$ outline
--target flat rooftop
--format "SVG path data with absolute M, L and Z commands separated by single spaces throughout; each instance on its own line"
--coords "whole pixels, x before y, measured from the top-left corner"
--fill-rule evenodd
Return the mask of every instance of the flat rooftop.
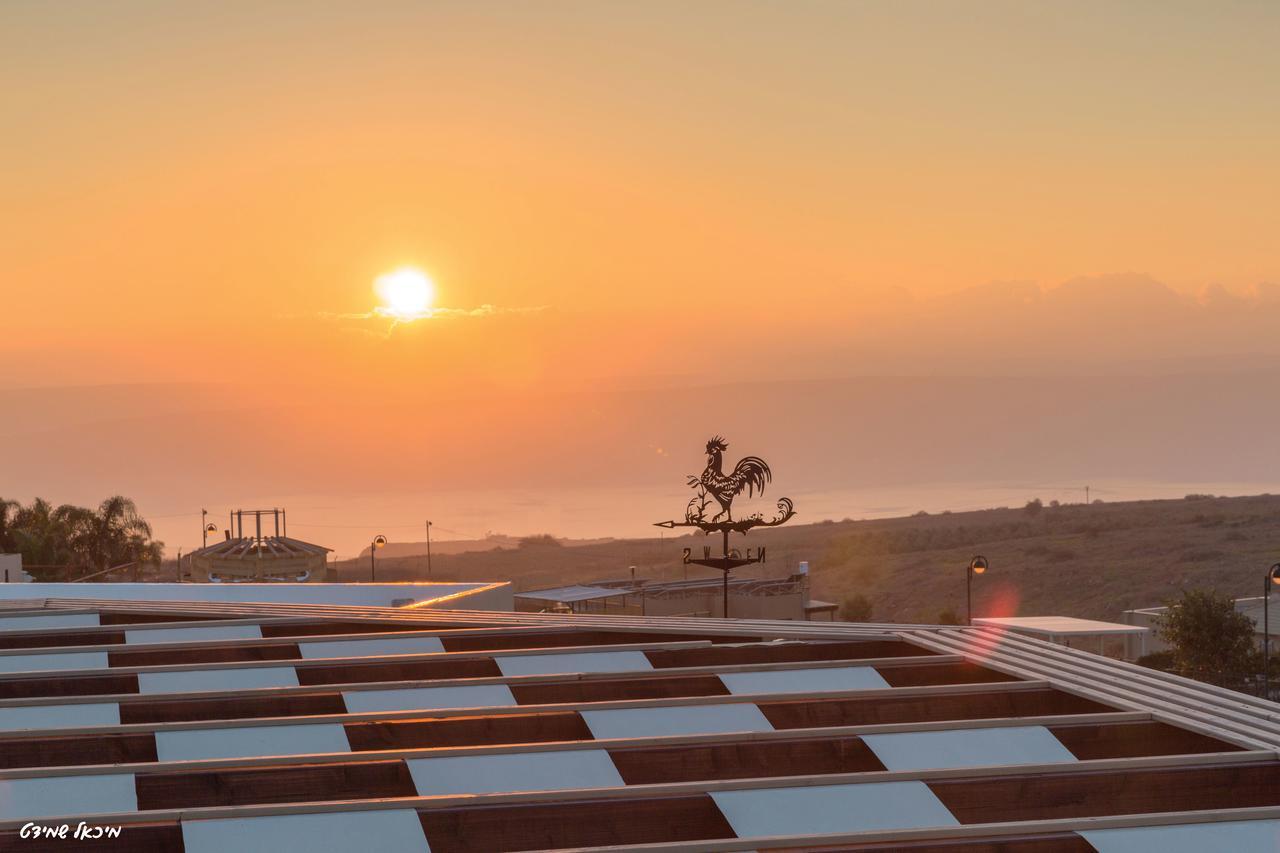
M 1145 627 L 1126 624 L 1059 616 L 1039 616 L 1037 617 L 977 617 L 972 620 L 975 626 L 985 626 L 1008 629 L 1036 635 L 1066 637 L 1080 636 L 1137 635 L 1148 633 L 1149 629 Z
M 508 582 L 494 583 L 433 583 L 415 582 L 393 583 L 35 583 L 0 584 L 0 601 L 49 598 L 146 601 L 200 601 L 212 603 L 298 603 L 339 606 L 401 606 L 459 608 L 473 605 L 480 609 L 510 609 L 512 585 Z
M 8 601 L 0 609 L 0 849 L 63 851 L 66 841 L 21 839 L 25 823 L 122 826 L 110 851 L 447 853 L 453 851 L 592 850 L 596 851 L 905 850 L 1095 851 L 1274 849 L 1280 826 L 1280 705 L 991 628 L 479 612 L 320 604 L 48 598 Z

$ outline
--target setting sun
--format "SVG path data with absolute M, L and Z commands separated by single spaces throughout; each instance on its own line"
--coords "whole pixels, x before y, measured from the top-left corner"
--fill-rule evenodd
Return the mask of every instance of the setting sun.
M 401 319 L 408 319 L 421 316 L 429 312 L 434 298 L 434 285 L 430 278 L 422 271 L 411 267 L 404 267 L 380 276 L 375 281 L 375 290 L 383 302 L 382 312 Z

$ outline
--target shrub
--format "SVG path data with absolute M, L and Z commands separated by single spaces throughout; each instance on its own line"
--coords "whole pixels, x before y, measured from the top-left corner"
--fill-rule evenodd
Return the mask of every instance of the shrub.
M 562 547 L 562 543 L 550 534 L 540 534 L 522 537 L 519 541 L 519 548 L 548 547 Z
M 870 622 L 873 612 L 873 602 L 863 594 L 858 593 L 845 598 L 842 607 L 842 616 L 845 621 L 854 622 Z
M 1172 672 L 1174 668 L 1174 656 L 1172 651 L 1159 651 L 1139 657 L 1136 661 L 1138 665 L 1166 672 Z

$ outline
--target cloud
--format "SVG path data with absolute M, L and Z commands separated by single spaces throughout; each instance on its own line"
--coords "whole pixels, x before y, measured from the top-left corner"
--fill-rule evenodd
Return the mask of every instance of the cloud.
M 456 307 L 434 307 L 418 314 L 405 314 L 379 306 L 373 310 L 358 314 L 334 314 L 324 310 L 318 315 L 321 320 L 362 322 L 360 321 L 387 320 L 394 326 L 409 323 L 418 323 L 423 320 L 461 320 L 523 314 L 538 314 L 548 309 L 548 305 L 539 305 L 527 307 L 500 307 L 487 303 L 471 309 L 456 309 Z
M 487 303 L 475 308 L 468 309 L 440 307 L 427 310 L 418 314 L 408 316 L 380 307 L 374 310 L 375 316 L 404 322 L 439 319 L 443 320 L 488 317 L 499 315 L 524 314 L 536 313 L 546 310 L 546 306 L 541 306 L 522 308 L 499 308 Z

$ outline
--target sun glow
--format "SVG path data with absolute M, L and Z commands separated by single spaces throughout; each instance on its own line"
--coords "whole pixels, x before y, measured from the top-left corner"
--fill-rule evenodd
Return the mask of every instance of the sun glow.
M 434 299 L 435 284 L 424 272 L 412 267 L 404 267 L 380 276 L 375 280 L 374 287 L 383 304 L 378 312 L 399 319 L 412 319 L 428 315 Z

